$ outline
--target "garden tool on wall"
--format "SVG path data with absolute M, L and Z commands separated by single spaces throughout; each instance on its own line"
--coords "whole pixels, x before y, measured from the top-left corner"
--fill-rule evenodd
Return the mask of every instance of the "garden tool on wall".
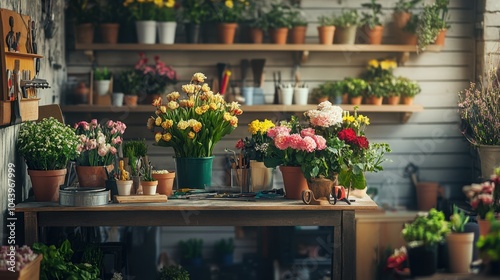
M 22 121 L 20 110 L 21 90 L 21 80 L 20 65 L 20 61 L 15 59 L 14 64 L 13 79 L 14 95 L 14 99 L 11 103 L 11 125 L 20 124 Z
M 254 81 L 253 82 L 254 86 L 253 93 L 253 103 L 256 104 L 261 104 L 265 103 L 264 98 L 264 93 L 262 87 L 264 77 L 263 73 L 266 60 L 267 59 L 252 59 L 250 62 L 252 69 L 253 77 Z
M 281 71 L 277 71 L 279 72 L 273 72 L 273 76 L 274 88 L 275 90 L 274 95 L 273 104 L 278 104 L 280 103 L 279 96 L 280 87 L 282 82 L 281 77 Z

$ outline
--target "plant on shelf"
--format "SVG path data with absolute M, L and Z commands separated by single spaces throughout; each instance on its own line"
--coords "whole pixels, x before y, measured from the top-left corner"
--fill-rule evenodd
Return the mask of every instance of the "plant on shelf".
M 476 244 L 481 256 L 485 260 L 489 260 L 492 269 L 494 264 L 498 266 L 500 260 L 500 221 L 496 220 L 492 218 L 490 232 L 484 236 L 480 236 Z M 498 267 L 496 268 L 498 271 Z
M 473 184 L 464 186 L 462 189 L 465 195 L 469 199 L 469 203 L 474 211 L 475 210 L 478 215 L 481 219 L 485 220 L 488 213 L 495 211 L 495 203 L 494 196 L 495 184 L 489 180 L 479 184 Z
M 108 69 L 107 67 L 102 67 L 104 68 L 96 68 L 94 71 L 94 78 L 96 81 L 109 80 L 111 79 L 112 74 Z
M 291 10 L 290 6 L 281 4 L 273 3 L 270 8 L 265 15 L 268 25 L 273 43 L 278 43 L 276 42 L 283 43 L 277 38 L 277 30 L 286 30 L 286 33 L 288 32 L 288 29 L 292 28 Z M 286 43 L 286 34 L 284 36 L 284 43 Z
M 215 22 L 224 23 L 238 23 L 242 21 L 245 17 L 247 10 L 248 3 L 246 1 L 234 0 L 213 0 L 209 1 L 210 5 L 209 14 L 209 19 Z
M 352 10 L 348 10 L 344 11 L 338 16 L 333 19 L 335 19 L 335 23 L 334 25 L 338 28 L 343 28 L 353 26 L 357 26 L 359 23 L 359 16 L 357 10 L 353 9 Z
M 400 95 L 405 99 L 413 100 L 414 97 L 421 92 L 421 88 L 417 81 L 412 80 L 408 78 L 399 76 L 401 77 L 396 77 L 395 89 L 400 92 Z M 412 103 L 407 100 L 406 104 L 407 103 Z
M 148 0 L 124 0 L 123 4 L 128 10 L 134 21 L 150 21 L 155 20 L 156 14 L 158 7 L 156 3 L 158 1 Z M 160 1 L 162 5 L 163 1 Z
M 378 77 L 368 82 L 368 89 L 365 96 L 380 99 L 389 96 L 389 92 L 391 92 L 393 87 L 392 82 L 392 78 L 388 77 Z M 372 100 L 374 105 L 375 104 L 375 100 Z M 380 101 L 379 106 L 381 103 L 381 99 Z
M 139 54 L 140 58 L 135 66 L 135 70 L 140 77 L 142 81 L 141 88 L 142 93 L 149 95 L 159 95 L 165 92 L 168 85 L 175 85 L 179 79 L 176 71 L 172 67 L 167 65 L 157 56 L 154 57 L 155 65 L 148 65 L 148 59 L 144 53 L 140 52 Z
M 130 166 L 131 176 L 139 176 L 139 169 L 141 165 L 139 160 L 147 154 L 147 145 L 144 138 L 141 140 L 128 140 L 124 142 L 122 147 L 123 151 L 124 157 L 128 159 L 128 165 Z
M 179 265 L 172 265 L 168 266 L 164 266 L 160 271 L 160 280 L 189 280 L 190 276 L 189 272 Z
M 70 14 L 70 18 L 74 20 L 76 25 L 89 23 L 93 23 L 97 19 L 96 17 L 98 14 L 98 6 L 96 2 L 92 0 L 74 0 L 68 2 L 68 9 Z
M 394 69 L 397 68 L 397 62 L 392 59 L 371 59 L 368 63 L 366 70 L 361 74 L 361 78 L 365 79 L 367 81 L 371 81 L 378 78 L 386 79 L 387 78 L 392 78 Z
M 97 0 L 98 8 L 98 15 L 100 23 L 118 23 L 123 20 L 127 13 L 127 9 L 122 5 L 122 1 Z
M 447 30 L 451 26 L 447 23 L 448 17 L 448 8 L 449 0 L 437 0 L 435 4 L 429 5 L 425 5 L 423 11 L 419 17 L 419 19 L 416 32 L 418 37 L 418 48 L 423 51 L 428 45 L 434 43 L 438 35 L 442 30 Z
M 166 1 L 162 1 L 162 5 L 157 8 L 156 13 L 155 20 L 159 22 L 175 22 L 177 21 L 176 12 L 176 7 L 175 9 L 176 1 L 174 0 L 168 0 Z
M 153 172 L 153 168 L 150 161 L 148 160 L 147 156 L 143 156 L 145 157 L 141 157 L 141 163 L 140 167 L 141 181 L 145 181 L 149 182 L 156 181 L 156 179 L 152 176 Z
M 244 157 L 249 160 L 255 160 L 261 162 L 264 160 L 266 150 L 269 145 L 269 138 L 267 137 L 267 133 L 271 128 L 275 127 L 275 124 L 269 120 L 259 121 L 258 119 L 251 122 L 248 126 L 248 130 L 251 134 L 250 138 L 247 137 L 239 139 L 236 145 L 236 148 L 239 149 Z
M 458 209 L 458 208 L 455 204 L 453 207 L 453 213 L 450 217 L 450 223 L 449 221 L 450 230 L 451 232 L 458 233 L 463 233 L 465 229 L 464 229 L 469 220 L 469 216 L 466 216 L 464 212 Z
M 207 1 L 203 0 L 181 0 L 181 11 L 182 19 L 187 23 L 195 25 L 199 25 L 204 22 L 207 21 L 208 13 L 210 9 Z
M 318 25 L 321 26 L 334 26 L 335 24 L 335 18 L 331 16 L 321 15 L 322 16 L 318 16 L 317 21 L 318 19 Z
M 361 4 L 361 6 L 370 10 L 369 12 L 362 12 L 361 24 L 366 25 L 369 29 L 373 29 L 377 26 L 382 26 L 381 16 L 383 16 L 382 8 L 381 4 L 377 3 L 377 0 L 372 0 L 368 3 L 365 3 Z
M 182 240 L 179 242 L 179 246 L 181 257 L 181 262 L 186 264 L 189 265 L 197 265 L 201 264 L 202 259 L 203 239 L 200 239 L 193 238 L 186 240 Z
M 134 70 L 128 70 L 121 72 L 117 77 L 117 90 L 123 92 L 127 95 L 138 95 L 141 90 L 142 86 L 142 78 L 140 74 L 136 71 Z
M 368 85 L 366 81 L 362 79 L 358 78 L 346 78 L 345 80 L 344 78 L 345 88 L 346 91 L 350 97 L 356 97 L 363 96 L 363 95 L 366 91 L 368 87 Z
M 413 9 L 419 4 L 423 1 L 421 0 L 399 0 L 396 4 L 394 8 L 394 12 L 397 13 L 410 13 L 412 9 Z

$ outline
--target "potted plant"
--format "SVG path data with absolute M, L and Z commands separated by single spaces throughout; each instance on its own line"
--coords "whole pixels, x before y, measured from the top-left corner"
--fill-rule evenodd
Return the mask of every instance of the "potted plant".
M 412 15 L 408 22 L 406 24 L 403 28 L 401 34 L 401 42 L 406 45 L 412 45 L 417 46 L 418 42 L 417 29 L 420 19 L 420 15 Z
M 474 238 L 474 232 L 465 232 L 464 226 L 469 222 L 469 216 L 466 216 L 463 211 L 459 210 L 454 204 L 453 209 L 453 213 L 450 217 L 450 222 L 449 224 L 451 232 L 446 236 L 446 240 L 448 249 L 448 256 L 449 264 L 448 268 L 451 273 L 469 273 L 470 266 L 473 260 L 472 257 Z
M 123 140 L 123 134 L 126 130 L 126 126 L 123 122 L 109 120 L 103 124 L 99 123 L 96 119 L 92 119 L 90 123 L 82 120 L 74 125 L 75 132 L 79 137 L 80 142 L 78 145 L 78 150 L 80 154 L 76 161 L 77 163 L 76 170 L 80 187 L 100 187 L 104 188 L 109 172 L 114 169 L 113 165 L 116 157 L 117 151 Z
M 486 235 L 489 231 L 491 226 L 490 221 L 487 217 L 490 213 L 494 213 L 496 205 L 495 204 L 494 192 L 496 183 L 488 180 L 479 184 L 473 184 L 464 186 L 462 189 L 465 195 L 469 199 L 469 203 L 472 208 L 477 214 L 476 220 L 479 226 L 479 232 L 481 236 Z
M 324 101 L 328 101 L 330 96 L 328 91 L 325 90 L 324 86 L 321 85 L 316 88 L 314 88 L 311 92 L 312 97 L 316 100 L 316 103 L 320 103 Z
M 182 0 L 181 5 L 181 13 L 185 28 L 186 36 L 186 41 L 189 43 L 199 43 L 200 39 L 200 34 L 201 24 L 208 20 L 207 19 L 210 8 L 205 0 Z
M 67 162 L 78 157 L 79 138 L 71 128 L 51 117 L 38 122 L 26 122 L 21 125 L 17 142 L 17 148 L 19 152 L 24 158 L 27 165 L 36 201 L 59 201 L 59 186 L 64 184 Z M 11 169 L 10 164 L 7 168 Z
M 102 43 L 111 44 L 115 44 L 118 42 L 118 38 L 120 26 L 120 20 L 125 17 L 125 12 L 122 3 L 118 1 L 98 0 L 99 18 L 99 29 L 98 27 L 100 38 Z
M 141 177 L 140 179 L 141 172 L 140 167 L 141 169 L 141 159 L 146 156 L 147 152 L 147 145 L 144 138 L 141 140 L 129 140 L 124 142 L 122 148 L 124 157 L 125 165 L 127 169 L 130 173 L 130 177 L 133 182 L 132 193 L 136 193 L 140 189 L 141 183 L 140 185 Z
M 368 104 L 378 105 L 382 105 L 383 98 L 388 96 L 389 91 L 390 93 L 391 87 L 391 79 L 386 77 L 379 77 L 368 82 L 368 89 L 366 93 L 367 100 L 369 100 Z
M 181 258 L 181 265 L 201 266 L 202 262 L 203 239 L 192 238 L 187 240 L 181 240 L 179 243 L 179 247 Z
M 256 13 L 255 17 L 249 22 L 251 41 L 256 44 L 260 44 L 263 42 L 264 36 L 264 31 L 268 30 L 269 25 L 267 21 L 267 18 L 262 10 L 258 10 L 253 12 Z
M 117 78 L 117 89 L 125 94 L 124 101 L 125 105 L 130 106 L 136 106 L 138 101 L 138 95 L 141 90 L 143 81 L 141 75 L 135 70 L 127 70 L 120 73 Z
M 363 12 L 361 21 L 364 38 L 367 43 L 372 44 L 381 44 L 383 35 L 384 28 L 380 18 L 383 14 L 382 9 L 382 5 L 376 2 L 378 0 L 372 0 L 368 3 L 363 3 L 361 7 L 367 8 L 371 11 L 367 12 Z
M 163 1 L 155 1 L 133 0 L 128 1 L 124 1 L 123 4 L 129 11 L 131 15 L 132 19 L 135 23 L 135 27 L 138 41 L 138 43 L 143 44 L 154 44 L 156 41 L 156 22 L 155 20 L 157 12 L 157 9 L 163 7 Z
M 163 103 L 160 97 L 153 102 L 155 115 L 147 120 L 147 127 L 154 132 L 156 145 L 166 147 L 172 147 L 175 153 L 176 167 L 179 188 L 204 188 L 211 185 L 212 166 L 214 146 L 226 135 L 232 132 L 237 126 L 238 118 L 243 112 L 237 102 L 227 103 L 220 94 L 214 94 L 205 82 L 206 76 L 202 73 L 195 73 L 191 79 L 190 83 L 181 87 L 187 97 L 181 98 L 180 94 L 174 91 L 166 96 L 167 103 Z M 193 172 L 199 176 L 190 176 Z
M 304 44 L 305 42 L 307 28 L 308 24 L 307 19 L 302 10 L 301 10 L 297 8 L 293 8 L 290 13 L 291 24 L 291 28 L 289 33 L 290 37 L 290 42 L 293 44 Z
M 94 86 L 96 93 L 97 94 L 103 96 L 101 95 L 106 95 L 110 92 L 111 88 L 110 89 L 112 73 L 105 67 L 101 68 L 96 68 L 93 73 L 94 81 Z
M 412 276 L 428 276 L 434 274 L 437 268 L 437 247 L 438 243 L 442 242 L 444 238 L 449 231 L 448 223 L 445 219 L 444 213 L 433 208 L 426 214 L 419 215 L 410 223 L 406 223 L 402 231 L 402 235 L 407 244 L 407 248 L 409 260 L 409 265 Z
M 130 195 L 132 194 L 133 182 L 131 179 L 130 174 L 125 168 L 125 164 L 123 159 L 119 161 L 118 177 L 116 181 L 118 195 Z
M 94 22 L 96 21 L 97 9 L 98 7 L 94 0 L 76 0 L 69 2 L 68 10 L 70 18 L 74 20 L 75 27 L 76 43 L 83 44 L 89 44 L 93 43 L 94 37 Z
M 422 2 L 422 0 L 399 0 L 394 7 L 393 16 L 394 25 L 397 31 L 400 31 L 405 27 L 412 16 L 411 12 L 418 4 Z
M 347 10 L 342 12 L 339 16 L 335 18 L 335 22 L 334 24 L 336 28 L 335 33 L 334 39 L 334 43 L 339 44 L 354 44 L 356 37 L 356 30 L 358 26 L 359 22 L 359 16 L 357 10 L 353 9 Z
M 164 266 L 160 271 L 160 280 L 189 280 L 190 276 L 189 272 L 179 265 L 172 265 L 168 266 Z
M 418 48 L 423 51 L 429 44 L 435 43 L 438 45 L 444 45 L 444 38 L 446 34 L 446 30 L 450 27 L 447 22 L 448 12 L 448 8 L 449 0 L 437 0 L 435 4 L 429 5 L 425 5 L 423 11 L 419 17 L 419 21 L 417 26 Z
M 318 29 L 319 39 L 320 44 L 330 45 L 333 44 L 333 40 L 335 31 L 334 21 L 335 19 L 331 16 L 327 16 L 323 15 L 318 17 L 318 20 L 319 24 L 317 28 Z
M 484 236 L 480 236 L 476 244 L 482 259 L 489 265 L 489 273 L 492 275 L 500 275 L 500 257 L 498 253 L 500 250 L 500 222 L 492 218 L 492 225 L 490 232 Z
M 358 78 L 347 78 L 345 79 L 344 80 L 345 86 L 345 90 L 346 90 L 349 97 L 350 103 L 354 105 L 358 105 L 361 104 L 362 100 L 364 94 L 368 88 L 368 85 L 366 81 L 362 79 Z
M 292 25 L 291 10 L 289 6 L 280 4 L 273 3 L 270 10 L 266 14 L 267 21 L 269 29 L 269 33 L 271 38 L 271 42 L 275 44 L 286 44 L 288 32 Z
M 236 1 L 215 0 L 210 2 L 211 6 L 210 12 L 211 11 L 210 19 L 216 23 L 218 42 L 224 44 L 233 44 L 235 36 L 238 23 L 242 20 L 246 10 L 246 6 L 244 2 Z
M 141 180 L 142 194 L 147 195 L 155 195 L 158 183 L 158 179 L 157 181 L 152 175 L 153 168 L 147 156 L 143 156 L 141 159 Z
M 333 97 L 334 102 L 332 103 L 339 105 L 343 103 L 344 96 L 345 92 L 345 82 L 342 80 L 338 81 L 336 81 L 331 84 L 330 91 L 330 96 Z
M 421 92 L 421 88 L 419 84 L 415 81 L 409 79 L 405 77 L 398 77 L 396 83 L 398 84 L 398 88 L 400 92 L 402 98 L 403 104 L 408 105 L 414 104 L 413 103 L 414 97 Z
M 157 193 L 162 194 L 169 196 L 173 194 L 173 187 L 175 176 L 175 172 L 170 171 L 166 170 L 153 170 L 152 173 L 152 177 L 156 180 L 158 181 L 157 189 Z
M 236 149 L 240 150 L 245 162 L 249 162 L 250 166 L 250 171 L 252 191 L 255 192 L 272 189 L 273 185 L 273 180 L 274 168 L 265 167 L 264 161 L 266 148 L 269 144 L 270 140 L 267 136 L 268 130 L 276 126 L 274 123 L 266 119 L 263 121 L 256 119 L 251 122 L 248 126 L 248 130 L 251 134 L 250 138 L 247 137 L 239 139 L 236 144 Z
M 227 238 L 229 239 L 221 239 L 215 242 L 214 247 L 214 249 L 215 257 L 218 263 L 224 266 L 225 265 L 232 265 L 233 263 L 233 253 L 235 248 L 233 239 L 231 238 Z
M 175 0 L 163 1 L 156 11 L 156 16 L 155 18 L 157 22 L 158 39 L 160 44 L 173 44 L 175 41 L 175 37 L 177 25 L 176 13 Z

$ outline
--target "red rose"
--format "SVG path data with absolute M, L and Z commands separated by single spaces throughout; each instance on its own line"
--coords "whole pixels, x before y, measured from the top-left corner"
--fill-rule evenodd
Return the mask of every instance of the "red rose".
M 356 142 L 357 137 L 355 132 L 352 128 L 348 128 L 340 131 L 338 134 L 339 139 L 351 144 L 355 144 Z
M 362 136 L 358 137 L 356 142 L 359 147 L 364 149 L 368 149 L 369 145 L 369 143 L 366 137 Z

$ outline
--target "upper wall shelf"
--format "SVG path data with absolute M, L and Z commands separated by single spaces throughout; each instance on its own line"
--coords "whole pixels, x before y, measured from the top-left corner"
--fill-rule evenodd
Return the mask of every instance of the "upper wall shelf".
M 154 108 L 150 105 L 140 105 L 131 107 L 125 106 L 121 107 L 109 106 L 87 105 L 63 105 L 62 108 L 63 113 L 121 113 L 126 112 L 149 113 L 154 113 Z M 399 114 L 399 120 L 403 123 L 407 122 L 412 113 L 423 111 L 423 106 L 419 105 L 365 105 L 364 104 L 357 106 L 359 107 L 358 112 L 365 113 L 394 113 Z M 249 113 L 302 113 L 308 110 L 316 109 L 318 105 L 280 105 L 268 104 L 266 105 L 241 106 L 243 111 Z M 343 110 L 350 111 L 354 111 L 354 105 L 345 104 L 340 106 Z
M 331 45 L 311 44 L 287 44 L 283 45 L 275 44 L 168 44 L 80 44 L 76 44 L 74 49 L 84 51 L 88 56 L 93 57 L 93 51 L 262 51 L 282 51 L 301 52 L 303 59 L 306 59 L 310 52 L 380 52 L 401 53 L 399 61 L 402 63 L 406 62 L 410 53 L 417 52 L 417 47 L 412 45 L 375 45 L 361 44 L 347 45 L 335 44 Z M 442 46 L 431 45 L 427 47 L 425 51 L 430 52 L 438 52 L 442 50 Z

